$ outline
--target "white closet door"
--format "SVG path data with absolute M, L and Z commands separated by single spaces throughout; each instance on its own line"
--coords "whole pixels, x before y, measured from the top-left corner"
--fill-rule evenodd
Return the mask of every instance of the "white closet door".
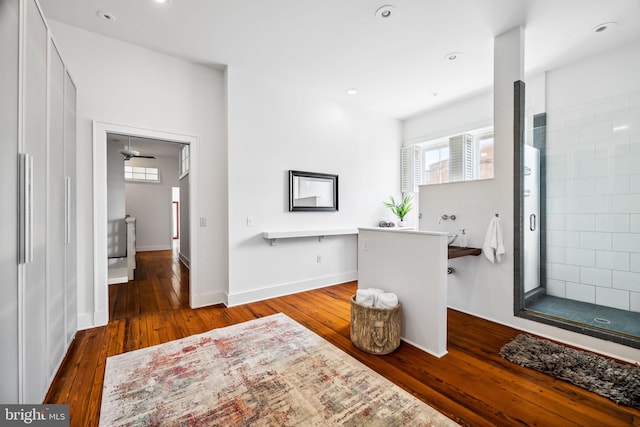
M 33 175 L 32 188 L 33 196 L 31 246 L 33 253 L 32 261 L 24 265 L 24 276 L 22 293 L 21 314 L 23 331 L 22 350 L 22 402 L 27 403 L 40 403 L 46 392 L 48 375 L 46 357 L 46 205 L 47 99 L 47 54 L 48 38 L 46 25 L 35 2 L 27 0 L 26 5 L 22 71 L 25 83 L 23 89 L 23 135 L 21 151 L 33 156 Z
M 47 334 L 47 341 L 48 377 L 51 377 L 63 357 L 66 348 L 65 319 L 65 209 L 65 186 L 64 161 L 65 157 L 64 148 L 64 91 L 65 71 L 63 62 L 54 43 L 50 40 L 49 68 L 48 129 L 49 133 L 48 148 L 47 187 L 47 320 L 46 324 Z
M 66 315 L 66 344 L 69 345 L 77 329 L 77 220 L 76 208 L 77 204 L 76 191 L 76 88 L 69 74 L 65 72 L 64 91 L 64 138 L 66 194 L 66 216 L 65 239 L 66 244 L 65 257 Z
M 0 338 L 2 342 L 2 349 L 0 353 L 0 364 L 3 368 L 2 379 L 0 383 L 0 403 L 15 403 L 19 400 L 18 373 L 18 263 L 17 257 L 18 237 L 18 210 L 17 206 L 18 194 L 18 98 L 19 26 L 19 1 L 0 1 L 0 51 L 2 55 L 0 62 L 0 122 L 0 137 L 3 152 L 0 156 L 0 169 L 4 177 L 0 182 L 0 234 L 4 242 L 0 245 L 0 276 L 2 280 L 2 298 L 0 298 Z

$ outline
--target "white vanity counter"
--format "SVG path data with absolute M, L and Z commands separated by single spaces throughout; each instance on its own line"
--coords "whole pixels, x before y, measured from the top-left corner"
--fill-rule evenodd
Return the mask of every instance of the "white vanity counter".
M 402 339 L 407 342 L 439 358 L 446 354 L 447 320 L 447 282 L 448 234 L 444 232 L 421 231 L 398 228 L 360 228 L 358 242 L 358 288 L 377 288 L 396 293 L 402 306 Z

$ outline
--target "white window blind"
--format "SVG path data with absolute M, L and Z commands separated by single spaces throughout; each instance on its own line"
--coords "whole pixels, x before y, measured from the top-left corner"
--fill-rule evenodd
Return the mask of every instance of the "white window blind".
M 469 180 L 473 178 L 474 174 L 474 147 L 473 143 L 474 139 L 472 135 L 468 134 L 463 134 L 449 138 L 449 150 L 450 154 L 449 165 L 449 182 Z
M 401 189 L 402 193 L 414 193 L 418 192 L 418 186 L 420 182 L 420 155 L 421 151 L 420 147 L 414 146 L 402 148 L 401 155 Z

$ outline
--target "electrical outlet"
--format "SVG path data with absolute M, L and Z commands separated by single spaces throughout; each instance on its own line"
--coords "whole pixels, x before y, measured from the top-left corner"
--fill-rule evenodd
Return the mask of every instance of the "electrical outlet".
M 317 255 L 317 263 L 321 263 L 322 261 L 322 257 L 321 255 Z
M 248 216 L 247 218 L 246 216 L 246 225 L 249 226 L 253 226 L 254 224 L 254 218 L 252 216 Z
M 207 225 L 207 221 L 206 217 L 200 217 L 200 227 L 206 227 Z
M 363 239 L 363 250 L 368 251 L 369 247 L 369 239 Z

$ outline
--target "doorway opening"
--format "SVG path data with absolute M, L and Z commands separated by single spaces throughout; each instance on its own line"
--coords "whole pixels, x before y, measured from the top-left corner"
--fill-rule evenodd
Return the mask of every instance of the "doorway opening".
M 113 133 L 107 133 L 107 169 L 108 251 L 109 265 L 108 272 L 110 285 L 122 283 L 135 279 L 136 253 L 142 251 L 154 251 L 179 249 L 177 233 L 178 229 L 174 222 L 180 213 L 173 210 L 167 210 L 166 205 L 179 208 L 179 179 L 182 167 L 180 156 L 184 144 L 167 141 Z
M 190 268 L 189 302 L 193 307 L 198 288 L 197 279 L 197 230 L 193 224 L 197 224 L 195 201 L 197 197 L 197 172 L 198 168 L 197 155 L 191 157 L 186 180 L 180 165 L 182 161 L 180 154 L 182 147 L 188 146 L 191 153 L 197 153 L 199 148 L 197 138 L 191 136 L 113 124 L 94 122 L 94 275 L 94 326 L 100 326 L 108 323 L 108 263 L 110 243 L 131 243 L 131 239 L 113 238 L 115 236 L 110 230 L 111 218 L 109 218 L 109 152 L 115 150 L 114 160 L 117 153 L 119 164 L 117 174 L 124 179 L 125 173 L 130 173 L 131 181 L 142 187 L 143 192 L 159 189 L 163 179 L 163 171 L 150 164 L 142 164 L 146 161 L 152 161 L 151 156 L 159 159 L 162 155 L 154 156 L 149 150 L 158 148 L 161 140 L 175 151 L 176 182 L 169 183 L 164 208 L 160 209 L 166 217 L 166 236 L 160 242 L 149 240 L 141 244 L 140 239 L 151 235 L 144 235 L 144 230 L 154 229 L 153 219 L 148 219 L 142 222 L 140 218 L 135 218 L 135 247 L 139 250 L 173 249 L 172 213 L 168 207 L 172 207 L 172 190 L 174 186 L 186 185 L 186 192 L 194 196 L 184 201 L 179 205 L 182 210 L 180 216 L 188 225 L 179 227 L 181 235 L 190 237 L 182 245 L 190 254 L 185 265 Z M 115 221 L 120 224 L 111 228 L 120 233 L 126 223 L 126 212 L 121 211 Z M 121 145 L 114 150 L 109 150 L 109 137 L 117 135 L 124 140 L 116 142 Z M 136 215 L 145 217 L 153 208 L 144 204 Z M 124 172 L 124 163 L 130 163 L 132 168 L 128 172 Z M 139 143 L 138 147 L 132 145 Z

